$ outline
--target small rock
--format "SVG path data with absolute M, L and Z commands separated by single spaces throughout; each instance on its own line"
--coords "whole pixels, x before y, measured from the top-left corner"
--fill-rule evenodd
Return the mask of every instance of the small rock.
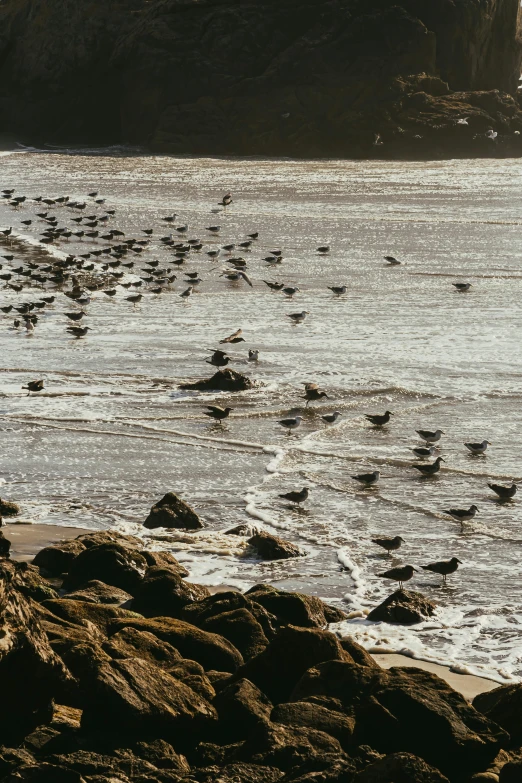
M 263 531 L 250 538 L 247 543 L 254 548 L 261 559 L 266 560 L 271 560 L 286 559 L 304 556 L 297 546 L 280 538 Z
M 203 525 L 199 517 L 190 506 L 173 492 L 169 492 L 151 508 L 151 512 L 142 525 L 149 529 L 155 529 L 160 527 L 195 530 L 203 528 Z
M 243 523 L 225 531 L 225 534 L 229 535 L 246 536 L 251 537 L 258 534 L 261 531 L 255 526 L 247 523 Z
M 0 516 L 15 516 L 19 514 L 21 509 L 17 503 L 10 501 L 4 500 L 0 498 Z
M 397 590 L 385 599 L 381 604 L 371 611 L 368 616 L 368 620 L 399 624 L 413 624 L 422 622 L 435 613 L 436 605 L 421 594 L 416 592 L 405 590 Z
M 253 388 L 256 384 L 248 377 L 231 369 L 227 368 L 226 369 L 217 371 L 211 378 L 191 383 L 180 385 L 179 389 L 206 391 L 220 391 L 233 392 L 244 391 Z

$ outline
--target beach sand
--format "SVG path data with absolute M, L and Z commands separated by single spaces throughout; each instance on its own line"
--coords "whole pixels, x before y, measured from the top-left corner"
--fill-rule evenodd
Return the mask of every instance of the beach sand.
M 82 528 L 40 524 L 18 524 L 14 522 L 6 525 L 3 529 L 4 535 L 12 543 L 11 556 L 14 560 L 30 561 L 39 550 L 62 540 L 74 538 L 88 531 Z M 471 675 L 465 675 L 453 672 L 447 667 L 440 665 L 410 658 L 400 654 L 391 653 L 372 655 L 382 668 L 401 667 L 417 667 L 434 673 L 443 679 L 467 699 L 471 700 L 478 694 L 499 687 L 497 682 Z M 221 592 L 225 590 L 236 589 L 225 585 L 218 585 L 210 588 L 211 593 Z

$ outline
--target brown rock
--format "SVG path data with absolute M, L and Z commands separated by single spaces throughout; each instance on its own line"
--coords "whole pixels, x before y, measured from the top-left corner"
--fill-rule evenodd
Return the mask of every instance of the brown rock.
M 154 765 L 156 768 L 174 770 L 185 774 L 190 772 L 190 767 L 185 757 L 177 753 L 171 745 L 165 741 L 160 739 L 156 739 L 149 742 L 137 742 L 133 749 L 136 755 Z
M 372 656 L 360 645 L 350 637 L 344 637 L 339 639 L 340 644 L 343 649 L 351 658 L 354 662 L 360 665 L 378 669 L 381 668 Z
M 148 566 L 152 567 L 156 566 L 161 568 L 170 570 L 178 575 L 182 578 L 189 576 L 189 571 L 182 565 L 178 561 L 170 552 L 142 550 L 140 552 L 146 560 Z
M 106 604 L 119 606 L 132 600 L 132 596 L 128 593 L 116 587 L 104 583 L 98 580 L 92 580 L 84 584 L 83 588 L 68 593 L 63 596 L 64 599 L 92 603 Z
M 118 543 L 103 543 L 93 545 L 83 551 L 70 563 L 68 573 L 63 583 L 64 588 L 69 591 L 83 586 L 91 580 L 98 580 L 132 594 L 136 591 L 144 576 L 147 566 L 145 559 L 137 551 Z
M 169 492 L 151 508 L 151 512 L 143 524 L 146 528 L 153 529 L 161 527 L 183 529 L 196 530 L 204 527 L 199 517 L 193 509 L 173 492 Z
M 0 498 L 0 516 L 5 516 L 5 517 L 18 515 L 20 512 L 20 507 L 17 503 Z
M 296 626 L 325 628 L 329 623 L 338 622 L 346 618 L 345 613 L 326 604 L 317 597 L 293 592 L 287 592 L 262 583 L 251 588 L 244 594 L 247 599 L 264 607 L 267 611 L 276 616 L 279 622 L 283 624 L 291 624 Z
M 378 606 L 369 613 L 368 619 L 372 621 L 377 621 L 401 624 L 413 624 L 421 622 L 430 617 L 435 613 L 436 607 L 434 603 L 419 593 L 406 590 L 398 590 L 389 596 Z
M 219 634 L 230 641 L 241 653 L 246 662 L 257 655 L 268 645 L 268 641 L 259 622 L 255 618 L 251 612 L 244 608 L 239 608 L 234 610 L 210 617 L 200 622 L 200 627 L 209 632 Z
M 249 377 L 228 368 L 218 371 L 210 378 L 191 383 L 180 384 L 180 389 L 207 391 L 218 391 L 233 392 L 244 391 L 254 387 L 255 383 Z
M 188 604 L 204 599 L 210 595 L 209 590 L 203 586 L 184 581 L 178 574 L 168 569 L 157 567 L 152 567 L 147 570 L 144 578 L 136 592 L 136 596 L 133 602 L 133 609 L 146 617 L 166 616 L 180 618 L 184 607 Z
M 105 636 L 109 628 L 114 620 L 122 618 L 135 618 L 140 616 L 137 613 L 111 605 L 65 599 L 60 599 L 46 600 L 42 605 L 48 610 L 58 617 L 68 622 L 83 625 L 86 620 L 98 627 Z
M 522 742 L 522 684 L 516 684 L 501 686 L 495 689 L 478 695 L 473 701 L 473 706 L 480 712 L 499 725 L 511 735 L 512 745 L 519 746 Z
M 169 643 L 160 639 L 152 633 L 141 631 L 131 627 L 127 627 L 112 635 L 110 639 L 102 644 L 103 651 L 113 659 L 122 659 L 136 657 L 147 661 L 161 668 L 169 669 L 175 666 L 182 658 L 179 652 Z
M 273 710 L 270 718 L 273 723 L 280 723 L 293 727 L 307 727 L 319 730 L 338 740 L 342 748 L 347 752 L 353 745 L 353 737 L 355 726 L 355 719 L 338 711 L 329 709 L 325 706 L 311 702 L 302 701 L 300 702 L 291 702 L 277 705 Z
M 264 560 L 274 560 L 292 558 L 304 556 L 297 546 L 280 538 L 263 531 L 249 538 L 247 543 L 254 549 L 259 557 Z
M 330 756 L 342 756 L 342 749 L 338 741 L 332 737 L 320 731 L 309 728 L 293 728 L 280 724 L 259 722 L 237 754 L 238 759 L 253 763 L 276 767 L 284 771 L 296 769 L 305 764 L 319 761 L 323 762 Z
M 219 723 L 217 729 L 221 737 L 231 742 L 235 742 L 246 739 L 255 726 L 260 722 L 269 722 L 272 709 L 272 705 L 268 698 L 251 682 L 246 679 L 241 679 L 224 687 L 216 696 L 213 703 L 218 713 Z
M 449 783 L 448 779 L 437 769 L 428 764 L 420 758 L 408 753 L 392 754 L 372 763 L 356 776 L 354 783 L 388 783 L 392 781 L 400 781 L 400 783 Z
M 4 532 L 0 530 L 0 558 L 9 558 L 9 554 L 11 546 L 11 541 L 5 538 Z M 2 520 L 0 515 L 0 525 Z
M 36 555 L 33 560 L 33 565 L 37 566 L 45 571 L 52 576 L 59 576 L 67 572 L 72 561 L 86 548 L 84 544 L 76 538 L 71 540 L 64 541 L 41 549 Z

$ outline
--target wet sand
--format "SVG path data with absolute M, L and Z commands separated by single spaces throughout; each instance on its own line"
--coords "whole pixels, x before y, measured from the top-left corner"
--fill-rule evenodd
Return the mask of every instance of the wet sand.
M 83 528 L 41 524 L 23 524 L 12 522 L 6 524 L 2 529 L 5 537 L 12 543 L 10 554 L 13 560 L 26 561 L 31 561 L 39 550 L 63 540 L 74 538 L 89 531 Z

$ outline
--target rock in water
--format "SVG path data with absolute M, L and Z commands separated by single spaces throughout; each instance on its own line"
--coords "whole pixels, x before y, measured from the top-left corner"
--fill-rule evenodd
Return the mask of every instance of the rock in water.
M 0 498 L 0 516 L 17 516 L 20 512 L 20 507 L 17 503 L 10 501 L 4 500 Z
M 400 624 L 413 624 L 422 622 L 435 613 L 436 605 L 421 594 L 416 592 L 405 590 L 398 590 L 389 596 L 378 606 L 369 613 L 368 619 L 372 621 L 377 621 Z
M 226 369 L 217 371 L 211 378 L 191 383 L 179 385 L 181 389 L 205 391 L 218 391 L 233 392 L 244 391 L 252 388 L 256 385 L 251 379 L 246 376 L 231 369 L 227 368 Z
M 183 529 L 196 530 L 204 527 L 199 517 L 193 509 L 173 492 L 169 492 L 151 508 L 151 512 L 142 525 L 149 529 L 153 529 L 161 527 Z
M 0 558 L 9 558 L 9 554 L 11 546 L 11 541 L 7 540 L 0 529 Z
M 248 544 L 255 549 L 259 557 L 264 560 L 273 560 L 293 558 L 303 556 L 303 554 L 297 546 L 280 538 L 262 531 L 248 539 Z

